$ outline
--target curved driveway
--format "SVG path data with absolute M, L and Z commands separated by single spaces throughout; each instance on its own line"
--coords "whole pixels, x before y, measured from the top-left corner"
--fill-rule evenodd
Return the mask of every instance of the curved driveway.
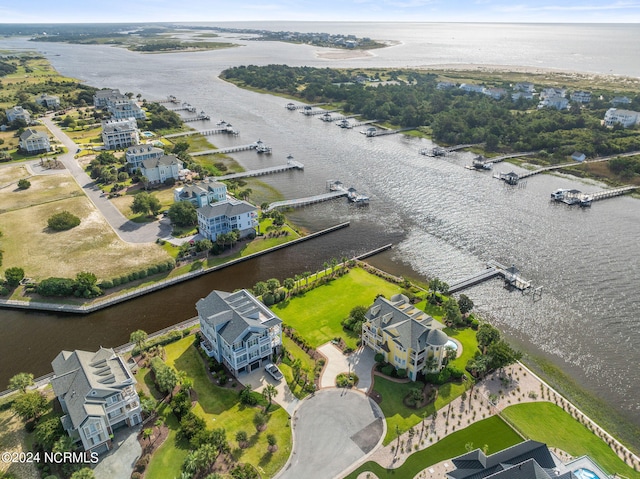
M 54 136 L 68 149 L 68 153 L 63 154 L 58 157 L 88 197 L 98 209 L 121 239 L 130 243 L 143 243 L 154 242 L 158 238 L 169 238 L 171 233 L 171 227 L 168 220 L 139 224 L 126 219 L 118 209 L 113 205 L 96 185 L 94 180 L 89 177 L 78 164 L 74 157 L 78 147 L 51 119 L 50 116 L 39 118 Z
M 384 431 L 383 415 L 377 405 L 368 397 L 361 393 L 343 389 L 326 389 L 318 392 L 301 403 L 293 419 L 294 444 L 290 459 L 282 472 L 276 476 L 280 479 L 323 478 L 333 478 L 375 449 L 381 441 Z

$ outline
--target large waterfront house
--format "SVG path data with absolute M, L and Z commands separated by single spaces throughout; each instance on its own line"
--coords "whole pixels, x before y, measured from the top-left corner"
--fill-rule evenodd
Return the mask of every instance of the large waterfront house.
M 169 178 L 173 178 L 174 180 L 178 180 L 183 169 L 183 162 L 173 155 L 164 155 L 157 158 L 145 159 L 142 163 L 140 168 L 142 176 L 146 177 L 149 183 L 152 184 L 164 183 Z
M 214 181 L 210 179 L 206 179 L 203 181 L 177 188 L 174 191 L 174 202 L 189 201 L 197 208 L 206 206 L 212 203 L 221 202 L 225 201 L 227 197 L 227 188 L 225 184 L 220 182 Z
M 111 114 L 112 119 L 125 119 L 129 118 L 146 119 L 146 114 L 134 99 L 124 99 L 111 102 L 108 102 L 107 107 L 108 110 Z
M 40 105 L 45 107 L 50 110 L 54 110 L 60 108 L 60 100 L 58 96 L 50 95 L 43 93 L 34 100 Z
M 548 449 L 546 444 L 531 440 L 527 440 L 488 456 L 479 448 L 450 460 L 455 468 L 445 474 L 448 479 L 565 479 L 588 478 L 605 478 L 609 476 L 600 469 L 590 458 L 586 456 L 564 463 Z
M 43 153 L 51 150 L 50 140 L 47 134 L 43 132 L 29 128 L 28 128 L 20 135 L 19 142 L 20 149 L 30 154 Z
M 26 110 L 21 106 L 13 106 L 15 107 L 5 110 L 6 117 L 8 122 L 10 123 L 17 120 L 23 120 L 27 124 L 31 124 L 31 116 L 30 112 Z
M 127 118 L 129 119 L 115 120 L 106 120 L 102 121 L 102 138 L 105 148 L 109 150 L 124 148 L 134 145 L 138 145 L 140 142 L 139 132 L 135 118 Z
M 240 234 L 240 238 L 255 235 L 255 228 L 258 224 L 257 217 L 257 208 L 246 201 L 229 198 L 224 201 L 204 206 L 197 209 L 197 216 L 199 229 L 199 233 L 209 240 L 215 242 L 219 234 L 228 233 L 234 230 L 238 230 Z
M 571 100 L 580 103 L 589 103 L 591 100 L 591 92 L 587 91 L 578 91 L 580 90 L 572 92 L 570 96 Z
M 127 148 L 125 155 L 127 166 L 130 172 L 134 172 L 142 167 L 142 163 L 146 160 L 159 158 L 165 155 L 165 153 L 163 149 L 147 145 L 135 145 Z
M 640 123 L 640 112 L 615 108 L 609 108 L 605 114 L 604 120 L 604 124 L 609 127 L 612 127 L 617 124 L 625 128 L 633 126 Z
M 552 108 L 558 110 L 566 110 L 569 106 L 569 101 L 566 97 L 558 95 L 553 96 L 546 96 L 539 101 L 537 108 L 539 109 L 548 108 Z
M 208 356 L 223 364 L 236 376 L 240 373 L 253 371 L 271 360 L 272 355 L 278 353 L 282 344 L 282 321 L 268 308 L 245 289 L 232 293 L 214 290 L 205 298 L 199 300 L 196 304 L 202 338 L 201 346 Z
M 103 89 L 96 92 L 93 97 L 94 103 L 95 108 L 107 108 L 109 102 L 115 102 L 113 101 L 124 100 L 128 98 L 117 89 Z
M 428 373 L 438 371 L 442 368 L 446 353 L 446 345 L 449 340 L 448 336 L 442 331 L 444 325 L 412 305 L 406 296 L 398 294 L 388 299 L 380 296 L 376 299 L 365 315 L 365 321 L 362 327 L 362 340 L 364 345 L 383 355 L 386 362 L 390 363 L 398 369 L 404 369 L 411 380 L 416 381 L 418 373 L 426 369 Z
M 54 375 L 51 382 L 55 394 L 65 414 L 61 419 L 62 425 L 71 438 L 81 443 L 85 451 L 104 453 L 111 448 L 111 436 L 116 429 L 138 425 L 142 419 L 140 401 L 135 388 L 136 380 L 124 360 L 111 349 L 101 348 L 98 352 L 76 351 L 62 351 L 52 362 Z

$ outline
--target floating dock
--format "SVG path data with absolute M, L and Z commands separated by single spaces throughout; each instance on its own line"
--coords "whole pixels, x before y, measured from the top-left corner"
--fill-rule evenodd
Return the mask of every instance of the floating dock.
M 582 207 L 587 207 L 591 206 L 592 202 L 614 197 L 623 195 L 640 187 L 636 186 L 625 186 L 622 187 L 601 191 L 589 194 L 585 194 L 579 190 L 571 189 L 559 189 L 551 194 L 551 199 L 569 205 L 578 205 Z
M 487 264 L 487 269 L 477 274 L 470 276 L 450 285 L 449 289 L 449 293 L 455 293 L 466 289 L 496 277 L 501 276 L 509 286 L 524 292 L 531 287 L 531 282 L 523 278 L 519 273 L 519 271 L 515 266 L 507 267 L 491 259 Z

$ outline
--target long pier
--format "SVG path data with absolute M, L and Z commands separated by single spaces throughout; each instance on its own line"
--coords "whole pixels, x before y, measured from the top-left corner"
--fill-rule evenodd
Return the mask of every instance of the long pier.
M 231 180 L 240 178 L 261 176 L 265 175 L 272 174 L 294 169 L 303 170 L 304 166 L 303 164 L 294 160 L 288 160 L 286 164 L 277 166 L 237 173 L 230 174 L 222 176 L 212 177 L 215 181 Z
M 347 196 L 347 191 L 333 191 L 322 194 L 302 198 L 273 202 L 264 210 L 267 212 L 271 211 L 277 208 L 286 207 L 300 207 L 326 201 L 340 197 Z
M 181 120 L 184 122 L 203 121 L 210 120 L 210 116 L 203 112 L 198 115 L 194 117 L 184 118 Z
M 401 133 L 407 131 L 413 130 L 416 128 L 409 127 L 396 130 L 386 129 L 380 130 L 373 127 L 366 130 L 359 131 L 363 134 L 368 137 L 376 137 L 395 134 Z
M 469 169 L 479 170 L 486 169 L 486 165 L 487 166 L 504 161 L 508 159 L 535 155 L 538 152 L 534 151 L 526 152 L 508 154 L 491 158 L 482 157 L 481 159 L 474 159 L 473 163 Z
M 477 274 L 467 277 L 449 286 L 449 293 L 455 293 L 476 285 L 493 278 L 499 276 L 503 277 L 506 283 L 511 286 L 524 292 L 531 287 L 531 283 L 527 280 L 520 276 L 519 272 L 515 266 L 507 267 L 493 260 L 487 262 L 487 269 Z
M 252 150 L 257 148 L 257 143 L 253 143 L 246 145 L 241 145 L 232 147 L 217 149 L 202 150 L 202 151 L 190 153 L 191 156 L 201 156 L 213 154 L 225 154 L 242 151 Z
M 191 136 L 199 134 L 205 136 L 209 136 L 217 134 L 224 134 L 222 133 L 237 135 L 240 133 L 229 125 L 227 127 L 211 129 L 203 130 L 196 130 L 165 135 L 163 136 L 166 138 L 174 138 L 178 137 Z
M 438 146 L 431 148 L 424 148 L 418 151 L 420 154 L 433 157 L 440 156 L 446 156 L 446 154 L 467 148 L 482 145 L 482 143 L 476 143 L 472 144 L 461 144 L 450 147 L 444 147 Z
M 332 110 L 326 110 L 320 109 L 316 110 L 310 109 L 304 109 L 300 112 L 307 116 L 315 116 L 323 114 L 328 114 L 339 111 L 339 110 L 336 109 Z
M 318 103 L 309 105 L 294 105 L 296 104 L 290 102 L 284 107 L 291 111 L 301 110 L 308 107 L 315 107 L 322 106 L 327 104 L 326 102 L 322 103 Z
M 360 115 L 354 114 L 356 115 L 350 115 L 346 116 L 341 114 L 337 115 L 332 115 L 331 113 L 336 111 L 328 111 L 323 115 L 319 118 L 319 119 L 326 122 L 331 122 L 341 120 L 346 120 L 358 117 Z
M 364 121 L 354 122 L 353 123 L 349 122 L 347 118 L 345 118 L 336 125 L 342 128 L 344 128 L 351 129 L 355 127 L 363 126 L 375 123 L 378 120 L 368 120 Z

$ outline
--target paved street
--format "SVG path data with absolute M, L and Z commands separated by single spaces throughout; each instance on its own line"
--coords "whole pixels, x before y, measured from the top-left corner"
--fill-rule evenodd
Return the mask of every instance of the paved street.
M 122 240 L 131 243 L 142 243 L 155 242 L 157 238 L 170 238 L 171 227 L 167 219 L 150 223 L 140 224 L 127 220 L 95 184 L 94 180 L 89 177 L 82 169 L 74 157 L 78 147 L 49 117 L 42 117 L 42 121 L 56 138 L 68 149 L 69 152 L 57 157 L 61 161 L 93 203 L 103 215 L 107 221 Z
M 375 364 L 375 354 L 371 349 L 362 347 L 348 356 L 345 356 L 339 348 L 329 342 L 319 347 L 318 351 L 322 353 L 327 359 L 327 364 L 321 377 L 320 384 L 320 388 L 336 387 L 335 378 L 339 373 L 354 372 L 359 377 L 359 381 L 355 388 L 363 393 L 367 393 L 372 384 L 372 370 Z

